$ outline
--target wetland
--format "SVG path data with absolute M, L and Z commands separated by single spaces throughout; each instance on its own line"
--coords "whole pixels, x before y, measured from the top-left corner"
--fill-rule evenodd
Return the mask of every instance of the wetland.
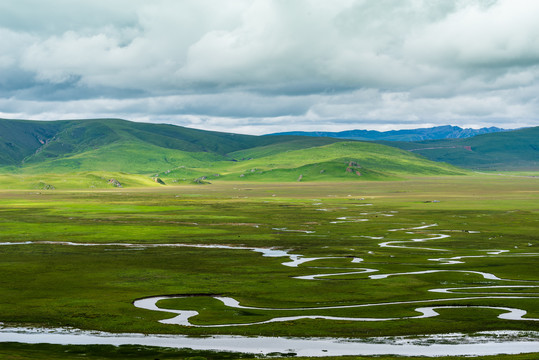
M 426 177 L 403 181 L 338 183 L 216 183 L 209 185 L 81 191 L 0 191 L 0 266 L 3 272 L 0 298 L 1 346 L 55 335 L 57 340 L 39 340 L 60 346 L 81 344 L 80 339 L 66 342 L 67 336 L 94 336 L 101 340 L 83 344 L 178 347 L 257 354 L 288 353 L 305 356 L 397 354 L 406 356 L 491 355 L 510 353 L 538 353 L 537 256 L 539 187 L 536 179 L 479 176 Z M 235 345 L 216 347 L 214 339 L 241 339 L 243 344 L 253 343 L 257 352 Z M 331 351 L 326 344 L 314 345 L 315 341 L 328 341 L 348 349 Z M 168 340 L 164 343 L 144 342 L 152 338 Z M 276 347 L 260 347 L 264 338 Z M 446 334 L 461 334 L 449 342 Z M 469 346 L 488 350 L 474 353 Z M 413 350 L 404 350 L 403 341 Z M 183 340 L 171 345 L 174 338 Z

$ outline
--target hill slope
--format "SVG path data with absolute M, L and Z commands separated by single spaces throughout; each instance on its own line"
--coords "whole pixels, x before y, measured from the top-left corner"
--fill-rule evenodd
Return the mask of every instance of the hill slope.
M 103 119 L 60 121 L 29 121 L 0 119 L 0 166 L 11 165 L 20 169 L 27 169 L 33 172 L 66 172 L 100 170 L 121 171 L 135 173 L 150 173 L 174 166 L 200 166 L 209 162 L 228 160 L 227 153 L 256 146 L 287 142 L 297 138 L 288 136 L 264 137 L 198 130 L 172 125 L 139 123 L 116 119 Z M 303 147 L 322 145 L 340 140 L 314 139 L 303 143 Z
M 201 178 L 231 180 L 294 181 L 301 177 L 303 181 L 320 180 L 362 180 L 391 179 L 403 176 L 415 176 L 443 174 L 463 174 L 461 170 L 445 164 L 434 163 L 410 152 L 374 143 L 353 142 L 323 137 L 275 136 L 252 136 L 197 130 L 171 125 L 139 123 L 116 119 L 103 119 L 56 121 L 25 121 L 0 119 L 0 173 L 33 176 L 30 182 L 39 188 L 48 186 L 47 178 L 59 179 L 45 174 L 78 174 L 83 177 L 76 183 L 87 183 L 94 187 L 107 182 L 109 178 L 134 174 L 163 178 L 169 184 Z M 130 178 L 133 183 L 142 184 L 143 180 Z M 42 179 L 37 174 L 43 174 Z
M 164 148 L 192 152 L 209 152 L 222 155 L 230 152 L 263 144 L 270 144 L 283 141 L 288 137 L 264 138 L 254 136 L 198 130 L 172 125 L 139 123 L 116 119 L 103 119 L 56 121 L 29 121 L 0 119 L 0 150 L 2 154 L 0 164 L 6 164 L 15 165 L 24 163 L 41 162 L 48 159 L 68 156 L 100 148 L 108 145 L 128 142 L 133 143 L 146 143 Z
M 472 169 L 483 170 L 539 170 L 539 127 L 480 135 L 465 139 L 451 139 L 416 142 L 377 142 L 379 143 L 404 149 L 421 155 L 431 160 L 446 162 L 456 166 Z
M 399 150 L 392 147 L 366 142 L 347 141 L 315 147 L 283 150 L 283 144 L 278 144 L 254 148 L 232 153 L 231 155 L 239 155 L 250 160 L 238 162 L 227 168 L 229 175 L 240 176 L 254 180 L 270 180 L 295 181 L 301 177 L 301 181 L 324 180 L 351 180 L 359 178 L 367 180 L 393 179 L 405 176 L 446 175 L 465 174 L 462 170 L 447 164 L 427 161 L 422 157 L 407 151 Z
M 269 135 L 296 135 L 318 137 L 328 137 L 344 139 L 371 141 L 418 141 L 434 139 L 459 138 L 465 138 L 487 133 L 491 133 L 504 131 L 504 129 L 493 127 L 477 129 L 466 128 L 465 129 L 455 126 L 445 125 L 447 126 L 441 126 L 429 128 L 422 128 L 406 130 L 395 130 L 382 132 L 371 130 L 350 130 L 339 132 L 303 132 L 301 131 L 277 133 Z

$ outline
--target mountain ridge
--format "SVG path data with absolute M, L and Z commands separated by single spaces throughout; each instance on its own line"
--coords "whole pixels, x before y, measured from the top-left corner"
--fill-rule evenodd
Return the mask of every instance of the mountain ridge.
M 60 174 L 73 177 L 73 174 L 84 174 L 76 183 L 87 183 L 94 187 L 107 186 L 112 174 L 139 174 L 168 184 L 172 183 L 191 182 L 203 183 L 209 180 L 260 181 L 331 181 L 392 180 L 415 176 L 450 175 L 465 174 L 466 171 L 447 164 L 433 162 L 409 151 L 370 142 L 361 142 L 323 137 L 310 137 L 285 135 L 269 136 L 258 136 L 206 131 L 165 124 L 138 123 L 119 119 L 100 119 L 52 121 L 8 120 L 2 119 L 0 123 L 0 174 L 30 176 L 28 183 L 35 188 L 43 188 L 44 184 L 60 188 L 56 179 L 54 184 L 40 178 L 57 179 Z M 142 179 L 136 183 L 146 183 Z
M 431 140 L 451 138 L 467 138 L 482 134 L 506 131 L 505 129 L 494 127 L 484 127 L 479 129 L 463 128 L 457 126 L 447 125 L 434 127 L 400 130 L 381 131 L 371 130 L 347 130 L 339 132 L 321 132 L 317 131 L 311 132 L 296 131 L 267 134 L 272 136 L 277 135 L 293 135 L 319 137 L 328 137 L 344 139 L 367 141 L 416 141 Z
M 381 141 L 376 141 L 376 143 L 388 145 L 419 154 L 433 161 L 449 163 L 456 166 L 474 170 L 507 171 L 519 171 L 524 170 L 539 171 L 539 126 L 495 133 L 483 134 L 468 138 L 430 140 L 415 142 Z
M 52 158 L 59 158 L 68 154 L 76 154 L 120 142 L 146 142 L 164 148 L 192 152 L 210 152 L 225 156 L 227 153 L 262 144 L 266 145 L 287 140 L 287 136 L 274 138 L 201 130 L 166 124 L 156 124 L 133 122 L 121 119 L 98 119 L 45 121 L 0 119 L 0 164 L 7 165 L 15 165 L 38 162 Z

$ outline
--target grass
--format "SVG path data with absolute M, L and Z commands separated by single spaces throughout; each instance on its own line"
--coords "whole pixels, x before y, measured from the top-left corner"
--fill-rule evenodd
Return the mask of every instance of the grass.
M 427 162 L 422 158 L 408 152 L 389 147 L 371 143 L 361 142 L 340 142 L 332 144 L 305 149 L 294 150 L 268 155 L 237 163 L 233 166 L 228 166 L 228 172 L 233 173 L 268 174 L 267 171 L 276 170 L 280 171 L 293 169 L 298 170 L 302 168 L 308 172 L 308 166 L 315 167 L 318 173 L 314 180 L 335 177 L 340 180 L 347 175 L 349 179 L 358 178 L 357 172 L 368 178 L 371 173 L 376 173 L 380 178 L 406 174 L 415 176 L 428 175 L 451 175 L 462 174 L 466 172 L 445 164 Z M 249 151 L 244 151 L 242 156 L 249 156 Z M 289 181 L 294 181 L 298 177 L 289 177 Z M 259 153 L 255 148 L 253 152 L 256 157 Z M 282 177 L 276 176 L 274 178 L 282 181 Z M 347 174 L 347 167 L 353 170 Z M 306 176 L 304 180 L 309 180 L 310 176 Z
M 151 177 L 158 177 L 168 185 L 192 183 L 194 179 L 203 177 L 207 181 L 281 182 L 346 181 L 400 180 L 411 177 L 442 175 L 463 175 L 469 172 L 446 164 L 430 162 L 412 153 L 377 144 L 354 142 L 339 142 L 330 145 L 316 146 L 304 149 L 284 151 L 288 147 L 289 143 L 266 146 L 262 148 L 277 148 L 279 152 L 269 155 L 264 152 L 262 157 L 234 162 L 221 155 L 203 152 L 187 152 L 159 147 L 151 144 L 127 143 L 116 143 L 70 156 L 56 158 L 27 165 L 20 169 L 5 168 L 4 174 L 0 176 L 0 185 L 5 189 L 46 189 L 48 185 L 53 185 L 55 189 L 109 188 L 114 186 L 107 182 L 111 178 L 116 178 L 125 187 L 156 186 Z M 306 146 L 305 141 L 299 141 L 300 146 Z M 262 154 L 255 148 L 252 153 Z M 91 171 L 99 167 L 100 171 Z
M 23 344 L 13 343 L 0 343 L 0 358 L 7 360 L 29 360 L 33 359 L 66 360 L 85 359 L 94 360 L 117 359 L 133 359 L 137 360 L 158 359 L 214 360 L 245 359 L 253 359 L 251 354 L 205 351 L 185 349 L 160 348 L 140 346 L 76 345 Z
M 94 171 L 98 169 L 116 172 L 120 171 L 135 174 L 151 174 L 163 169 L 170 169 L 180 165 L 192 168 L 205 167 L 210 163 L 225 160 L 224 156 L 213 153 L 199 152 L 189 152 L 165 148 L 150 144 L 137 142 L 120 142 L 90 150 L 77 154 L 27 165 L 24 169 L 24 173 L 66 173 L 84 171 Z
M 203 176 L 205 180 L 260 181 L 268 182 L 297 181 L 300 176 L 303 181 L 338 181 L 393 180 L 412 176 L 461 175 L 467 172 L 443 163 L 436 163 L 406 151 L 373 143 L 346 141 L 337 139 L 290 136 L 252 136 L 204 131 L 169 125 L 136 123 L 117 119 L 99 119 L 43 122 L 39 121 L 20 121 L 0 119 L 0 174 L 5 178 L 13 174 L 30 177 L 38 175 L 44 179 L 42 186 L 49 185 L 60 173 L 65 178 L 79 178 L 94 172 L 128 173 L 161 178 L 168 184 L 185 184 Z M 145 182 L 139 181 L 132 186 L 143 186 Z M 100 184 L 94 182 L 90 185 L 100 188 Z M 13 187 L 8 178 L 8 187 Z M 23 188 L 22 183 L 14 188 Z M 79 181 L 78 186 L 85 184 Z
M 60 190 L 101 189 L 111 189 L 116 187 L 108 181 L 114 179 L 118 180 L 122 187 L 161 187 L 148 176 L 110 171 L 92 171 L 90 172 L 85 172 L 66 174 L 51 173 L 39 174 L 26 174 L 10 173 L 0 174 L 0 182 L 2 190 Z
M 170 247 L 135 249 L 116 246 L 83 247 L 43 244 L 2 246 L 0 257 L 0 321 L 7 325 L 32 324 L 49 327 L 65 326 L 114 332 L 167 333 L 196 335 L 214 334 L 360 337 L 502 330 L 537 330 L 535 322 L 497 319 L 498 311 L 486 309 L 446 309 L 436 318 L 361 323 L 344 321 L 304 320 L 244 327 L 204 328 L 167 325 L 156 322 L 172 315 L 132 307 L 133 299 L 162 294 L 219 294 L 237 299 L 241 304 L 258 307 L 291 308 L 417 300 L 426 301 L 439 298 L 459 298 L 463 294 L 443 294 L 428 292 L 432 288 L 515 284 L 525 285 L 535 278 L 536 257 L 515 255 L 539 252 L 537 237 L 539 188 L 537 179 L 478 175 L 474 176 L 427 177 L 400 181 L 359 182 L 265 183 L 235 183 L 223 181 L 204 186 L 191 185 L 147 188 L 43 191 L 7 190 L 0 191 L 0 242 L 47 241 L 66 241 L 92 243 L 181 243 L 283 248 L 309 257 L 334 256 L 342 258 L 320 260 L 293 268 L 282 266 L 283 258 L 264 257 L 252 251 Z M 232 309 L 209 297 L 163 300 L 159 306 L 200 311 L 193 322 L 199 324 L 247 323 L 282 316 L 309 314 L 368 317 L 400 317 L 418 315 L 413 304 L 304 312 L 276 310 L 246 310 Z M 295 276 L 351 270 L 356 267 L 376 268 L 379 274 L 441 269 L 484 271 L 515 282 L 487 280 L 478 275 L 454 272 L 397 276 L 376 280 L 367 279 L 369 274 L 339 276 L 317 281 L 297 280 Z M 530 317 L 539 317 L 537 298 L 446 300 L 440 305 L 477 306 L 508 306 L 527 310 Z M 450 238 L 411 245 L 445 249 L 450 251 L 386 248 L 377 246 L 382 241 L 404 241 L 437 233 L 450 234 Z M 439 265 L 428 258 L 484 255 L 488 249 L 507 249 L 511 254 L 481 258 L 468 258 L 464 264 Z M 387 230 L 435 223 L 439 225 L 410 234 L 403 231 L 392 232 Z M 32 352 L 1 343 L 0 349 L 24 358 Z M 74 354 L 36 347 L 34 351 L 49 351 L 62 359 Z M 103 348 L 98 350 L 95 358 L 120 357 Z M 362 222 L 334 222 L 341 217 L 369 220 Z M 359 265 L 350 262 L 352 256 L 365 260 Z M 371 239 L 363 236 L 383 236 L 384 240 Z M 315 231 L 310 234 L 285 230 Z

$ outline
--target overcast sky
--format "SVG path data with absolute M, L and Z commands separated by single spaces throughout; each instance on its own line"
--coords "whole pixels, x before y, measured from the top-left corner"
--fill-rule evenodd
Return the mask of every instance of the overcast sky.
M 466 127 L 495 126 L 509 128 L 539 125 L 539 0 L 152 0 L 1 0 L 0 5 L 0 118 L 67 119 L 112 117 L 138 121 L 174 124 L 203 129 L 254 134 L 296 130 L 399 129 L 451 124 Z

